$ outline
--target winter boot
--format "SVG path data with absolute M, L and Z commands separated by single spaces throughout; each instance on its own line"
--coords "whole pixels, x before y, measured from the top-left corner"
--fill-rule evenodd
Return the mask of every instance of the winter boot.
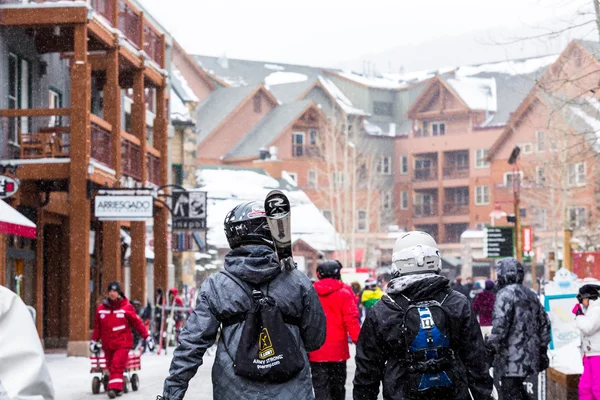
M 116 398 L 117 394 L 117 393 L 118 392 L 113 389 L 109 389 L 107 393 L 109 398 L 112 399 Z

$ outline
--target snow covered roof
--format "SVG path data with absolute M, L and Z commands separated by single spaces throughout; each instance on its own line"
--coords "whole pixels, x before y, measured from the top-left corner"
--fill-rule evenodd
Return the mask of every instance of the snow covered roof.
M 461 66 L 456 69 L 456 75 L 471 76 L 482 74 L 503 74 L 515 76 L 516 75 L 527 75 L 535 72 L 541 69 L 544 69 L 556 61 L 559 55 L 547 55 L 545 56 L 528 58 L 524 59 L 511 60 L 468 66 Z
M 292 83 L 303 82 L 309 80 L 307 75 L 295 72 L 283 71 L 275 71 L 270 74 L 264 78 L 264 83 L 267 88 L 271 86 Z
M 363 110 L 355 107 L 345 94 L 341 91 L 335 83 L 330 79 L 319 74 L 318 80 L 334 99 L 347 115 L 369 115 Z
M 345 71 L 341 72 L 337 72 L 336 74 L 346 79 L 360 84 L 371 88 L 382 89 L 398 89 L 403 88 L 408 86 L 405 82 L 394 80 L 396 79 L 390 79 L 383 76 L 368 76 L 364 75 L 351 71 Z
M 464 101 L 471 110 L 482 110 L 494 112 L 497 111 L 497 99 L 496 82 L 494 78 L 478 78 L 459 76 L 446 79 L 446 81 L 463 101 Z
M 187 81 L 181 72 L 172 63 L 171 83 L 174 89 L 179 95 L 184 102 L 199 102 L 199 100 L 189 85 Z
M 406 136 L 410 134 L 411 130 L 411 120 L 405 120 L 399 125 L 395 123 L 389 123 L 375 122 L 365 119 L 364 118 L 363 125 L 366 134 L 370 136 L 380 136 L 397 137 Z
M 180 96 L 172 88 L 170 98 L 170 116 L 172 121 L 176 122 L 180 122 L 189 123 L 193 122 L 190 112 L 188 108 L 184 103 Z
M 597 98 L 589 96 L 583 96 L 573 99 L 555 95 L 551 97 L 546 94 L 540 95 L 556 109 L 565 109 L 564 115 L 568 124 L 579 133 L 583 135 L 584 139 L 593 147 L 595 151 L 600 152 L 600 102 Z
M 264 170 L 256 168 L 245 168 L 221 166 L 199 166 L 196 174 L 199 190 L 207 191 L 208 201 L 207 210 L 208 244 L 220 248 L 227 248 L 228 246 L 223 227 L 223 222 L 227 213 L 237 205 L 245 201 L 257 200 L 262 201 L 270 190 L 277 189 L 282 190 L 290 200 L 292 208 L 292 240 L 301 239 L 314 248 L 320 251 L 333 251 L 346 245 L 339 236 L 331 224 L 303 191 L 289 184 L 284 180 L 277 180 L 266 174 Z

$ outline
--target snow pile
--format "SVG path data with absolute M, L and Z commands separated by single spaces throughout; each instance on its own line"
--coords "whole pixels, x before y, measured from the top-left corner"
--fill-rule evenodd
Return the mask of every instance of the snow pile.
M 199 100 L 189 85 L 187 81 L 180 71 L 172 64 L 172 73 L 174 77 L 179 83 L 185 95 L 190 101 L 199 102 Z
M 446 80 L 449 84 L 459 96 L 469 107 L 474 110 L 497 111 L 497 95 L 495 78 L 477 78 L 456 76 L 456 78 Z
M 363 123 L 364 128 L 366 133 L 370 135 L 377 136 L 382 136 L 384 133 L 382 128 L 377 125 L 370 122 L 369 120 L 365 119 Z
M 281 71 L 285 70 L 285 67 L 278 65 L 274 64 L 270 64 L 266 63 L 268 64 L 264 64 L 264 68 L 265 68 L 270 70 Z
M 346 114 L 357 115 L 367 115 L 366 111 L 354 107 L 352 103 L 340 89 L 328 78 L 319 75 L 318 79 L 328 93 L 333 97 L 343 110 Z
M 196 174 L 199 189 L 208 192 L 207 220 L 209 245 L 219 248 L 227 248 L 228 246 L 223 227 L 223 222 L 227 213 L 237 205 L 245 201 L 257 200 L 262 202 L 270 190 L 277 189 L 281 190 L 289 197 L 292 207 L 292 236 L 293 240 L 301 239 L 316 249 L 322 251 L 332 251 L 345 245 L 331 224 L 303 191 L 298 190 L 256 170 L 230 169 L 199 169 Z
M 265 76 L 264 82 L 266 86 L 272 86 L 276 85 L 292 83 L 303 82 L 309 80 L 307 75 L 294 72 L 286 72 L 278 71 L 272 73 L 266 77 Z
M 190 111 L 180 98 L 175 91 L 171 90 L 170 115 L 172 121 L 185 122 L 192 122 Z
M 509 60 L 500 62 L 484 64 L 475 66 L 464 66 L 457 68 L 456 75 L 469 76 L 485 73 L 498 73 L 512 75 L 523 75 L 535 72 L 555 62 L 559 55 L 549 55 L 540 57 L 517 60 Z
M 581 374 L 583 371 L 582 357 L 580 345 L 580 340 L 576 339 L 558 349 L 549 351 L 551 363 L 551 367 L 565 374 Z
M 297 187 L 297 181 L 286 171 L 282 171 L 282 179 L 283 179 L 289 184 L 292 186 Z

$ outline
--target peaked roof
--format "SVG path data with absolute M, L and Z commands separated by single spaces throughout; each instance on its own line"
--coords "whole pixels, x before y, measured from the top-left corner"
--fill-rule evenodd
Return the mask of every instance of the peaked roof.
M 223 124 L 228 117 L 258 92 L 261 91 L 275 104 L 277 103 L 275 98 L 261 85 L 255 86 L 231 87 L 220 88 L 213 92 L 197 109 L 196 120 L 200 130 L 198 141 L 199 143 L 206 139 L 210 134 Z
M 582 46 L 586 51 L 592 55 L 598 60 L 600 61 L 600 43 L 598 42 L 589 41 L 585 40 L 575 40 L 578 44 Z
M 258 157 L 260 148 L 269 146 L 274 140 L 304 114 L 304 112 L 315 104 L 310 100 L 304 100 L 296 102 L 280 105 L 272 110 L 234 147 L 225 155 L 224 159 L 233 159 L 251 157 Z
M 317 78 L 313 78 L 302 82 L 297 82 L 285 84 L 275 85 L 269 86 L 268 90 L 272 92 L 275 97 L 282 103 L 288 103 L 300 100 L 302 96 L 310 90 L 317 83 Z

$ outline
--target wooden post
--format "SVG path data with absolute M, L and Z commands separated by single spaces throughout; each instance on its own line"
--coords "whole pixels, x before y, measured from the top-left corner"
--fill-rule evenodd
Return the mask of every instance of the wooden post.
M 146 240 L 146 222 L 131 222 L 131 239 L 132 237 L 130 264 L 131 299 L 145 302 L 146 274 L 146 258 L 145 254 Z M 132 122 L 132 134 L 140 140 L 141 146 L 141 150 L 140 155 L 141 159 L 142 183 L 145 187 L 147 180 L 146 143 L 147 143 L 146 132 L 146 114 L 144 84 L 144 71 L 141 69 L 134 72 L 133 99 L 131 118 Z
M 154 269 L 154 287 L 166 289 L 168 284 L 168 225 L 169 211 L 164 207 L 157 207 L 155 212 L 154 225 L 154 248 L 155 252 Z M 154 123 L 154 129 L 153 133 L 155 146 L 161 153 L 160 164 L 160 186 L 168 184 L 168 176 L 169 172 L 168 155 L 167 112 L 166 85 L 156 89 L 156 117 Z
M 44 290 L 44 271 L 45 267 L 44 262 L 44 224 L 42 216 L 43 210 L 38 210 L 36 232 L 36 279 L 35 283 L 36 291 L 35 295 L 36 325 L 40 338 L 43 339 L 43 332 L 44 310 L 43 304 L 45 295 Z
M 438 231 L 437 244 L 445 242 L 445 227 L 442 221 L 443 221 L 445 197 L 445 193 L 443 183 L 443 173 L 444 153 L 440 151 L 437 154 L 437 166 L 436 164 L 437 171 L 438 193 Z
M 572 271 L 572 253 L 571 249 L 572 231 L 571 229 L 564 229 L 563 260 L 563 266 L 570 271 Z
M 6 252 L 7 248 L 6 241 L 6 235 L 0 233 L 0 285 L 2 286 L 6 286 L 6 259 L 7 257 Z
M 119 11 L 120 5 L 120 0 L 108 0 L 113 2 L 113 12 L 112 21 L 113 27 L 118 28 L 119 26 L 119 19 L 120 9 Z
M 69 336 L 68 351 L 69 355 L 88 356 L 88 338 L 90 319 L 90 266 L 89 239 L 91 214 L 90 209 L 90 202 L 87 197 L 88 166 L 90 158 L 90 115 L 91 93 L 91 67 L 88 62 L 87 47 L 87 24 L 79 24 L 74 26 L 74 58 L 71 70 L 71 133 L 70 150 L 71 154 L 69 188 L 70 205 L 69 236 L 69 278 L 70 288 L 69 311 Z
M 112 125 L 111 140 L 111 166 L 116 172 L 117 182 L 121 173 L 121 88 L 119 85 L 119 60 L 118 47 L 109 50 L 107 55 L 106 70 L 106 81 L 104 93 L 104 119 Z M 103 284 L 113 281 L 123 282 L 121 263 L 121 250 L 120 223 L 116 221 L 103 222 L 102 237 L 102 258 Z M 119 38 L 115 36 L 115 42 Z

